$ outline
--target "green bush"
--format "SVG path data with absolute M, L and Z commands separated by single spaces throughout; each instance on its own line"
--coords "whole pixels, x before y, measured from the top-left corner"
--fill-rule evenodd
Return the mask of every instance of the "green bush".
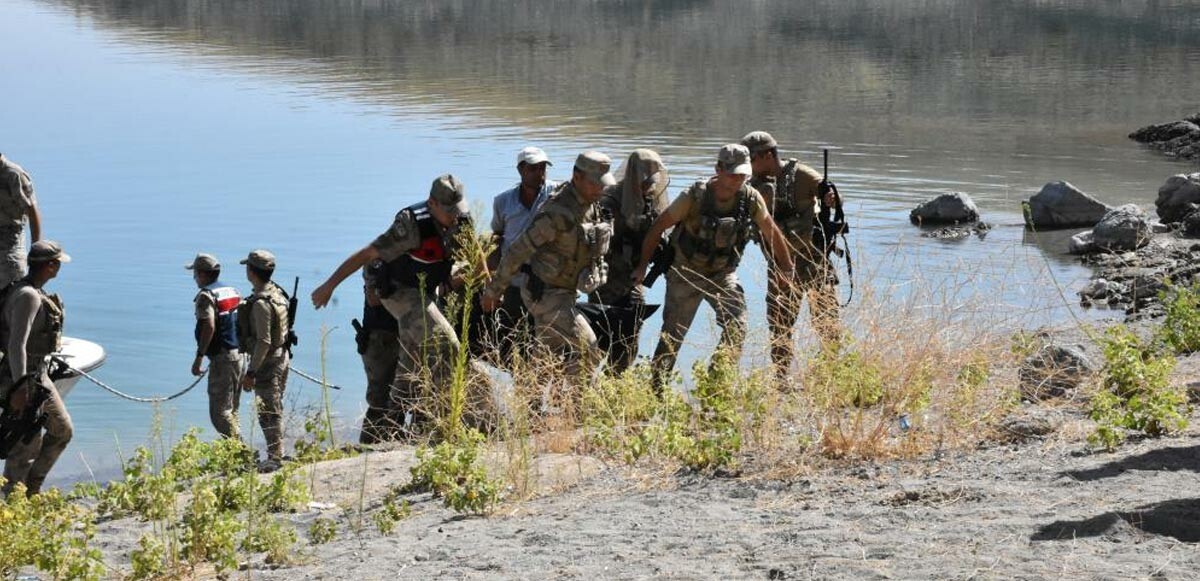
M 478 459 L 484 443 L 484 436 L 476 430 L 466 428 L 461 439 L 443 441 L 434 448 L 421 448 L 416 451 L 418 463 L 411 469 L 412 481 L 403 489 L 407 492 L 428 491 L 443 499 L 446 506 L 460 513 L 487 514 L 499 500 L 500 482 L 488 477 L 486 470 Z
M 336 538 L 337 532 L 337 525 L 334 520 L 322 517 L 314 520 L 309 526 L 308 533 L 310 543 L 316 545 L 328 543 Z
M 182 552 L 185 559 L 194 566 L 201 562 L 207 561 L 213 564 L 218 573 L 238 568 L 238 538 L 243 530 L 243 526 L 236 513 L 225 510 L 211 486 L 198 485 L 193 491 L 193 496 L 190 504 L 182 519 L 180 537 Z
M 28 498 L 24 484 L 18 484 L 5 500 L 0 501 L 0 574 L 6 578 L 14 578 L 22 567 L 32 566 L 56 579 L 100 579 L 104 573 L 101 552 L 89 545 L 95 534 L 95 514 L 84 507 L 68 502 L 58 489 L 53 489 Z
M 851 406 L 860 407 L 870 407 L 882 402 L 885 393 L 883 369 L 877 363 L 866 358 L 860 351 L 847 349 L 838 352 L 823 350 L 811 364 L 806 382 L 817 407 L 822 409 Z
M 1165 310 L 1165 317 L 1155 335 L 1155 340 L 1177 354 L 1189 353 L 1200 350 L 1200 283 L 1189 287 L 1168 286 L 1166 290 L 1160 291 L 1159 296 Z
M 1096 430 L 1089 437 L 1090 443 L 1112 450 L 1124 440 L 1127 432 L 1138 432 L 1153 436 L 1180 431 L 1187 427 L 1190 411 L 1184 391 L 1171 387 L 1169 377 L 1176 364 L 1174 357 L 1158 353 L 1125 326 L 1118 325 L 1108 329 L 1102 341 L 1105 363 L 1101 389 L 1091 401 L 1089 415 L 1097 424 Z

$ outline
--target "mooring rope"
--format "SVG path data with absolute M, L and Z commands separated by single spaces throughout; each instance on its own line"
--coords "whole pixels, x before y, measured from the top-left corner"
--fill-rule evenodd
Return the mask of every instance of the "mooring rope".
M 311 382 L 329 387 L 330 389 L 341 390 L 342 387 L 322 380 L 306 373 L 294 367 L 289 365 L 289 369 L 301 377 Z
M 131 401 L 143 403 L 160 403 L 172 400 L 182 396 L 192 390 L 207 374 L 207 370 L 195 379 L 196 380 L 179 392 L 167 396 L 157 397 L 139 397 L 128 394 L 116 389 L 84 371 L 67 365 L 64 360 L 58 359 L 66 368 L 72 372 L 77 373 L 103 389 L 121 398 Z

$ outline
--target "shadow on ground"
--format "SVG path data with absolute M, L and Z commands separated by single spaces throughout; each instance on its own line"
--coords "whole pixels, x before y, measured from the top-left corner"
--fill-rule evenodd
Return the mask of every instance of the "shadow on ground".
M 1125 472 L 1134 470 L 1157 471 L 1187 471 L 1200 472 L 1200 446 L 1188 446 L 1157 449 L 1105 464 L 1095 468 L 1063 472 L 1063 474 L 1078 480 L 1091 481 L 1118 476 Z
M 1193 543 L 1200 542 L 1200 498 L 1170 500 L 1143 506 L 1131 511 L 1111 512 L 1087 519 L 1076 521 L 1058 521 L 1044 526 L 1031 537 L 1031 541 L 1047 541 L 1120 534 L 1126 526 L 1150 534 L 1172 537 L 1180 541 Z

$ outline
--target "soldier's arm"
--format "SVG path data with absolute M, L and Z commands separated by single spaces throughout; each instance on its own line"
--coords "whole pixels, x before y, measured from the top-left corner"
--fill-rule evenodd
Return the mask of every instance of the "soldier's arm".
M 520 268 L 530 260 L 541 246 L 555 239 L 563 229 L 559 219 L 553 215 L 543 212 L 536 215 L 528 227 L 513 243 L 506 254 L 501 258 L 500 263 L 485 291 L 485 295 L 494 298 L 500 297 Z
M 755 217 L 755 221 L 763 235 L 762 240 L 775 264 L 779 265 L 782 274 L 794 273 L 794 262 L 792 253 L 788 251 L 788 245 L 782 232 L 769 214 L 763 212 Z
M 41 240 L 41 217 L 39 208 L 35 199 L 27 211 L 27 216 L 30 229 L 31 238 L 31 242 L 36 242 Z
M 271 339 L 272 313 L 267 299 L 261 299 L 254 302 L 251 309 L 251 322 L 254 333 L 254 345 L 251 358 L 247 370 L 248 375 L 257 371 L 272 349 Z
M 197 351 L 196 355 L 198 360 L 206 352 L 211 341 L 215 333 L 215 306 L 211 298 L 205 294 L 200 294 L 196 300 L 196 314 L 199 325 L 199 335 L 197 339 Z
M 360 270 L 364 266 L 380 256 L 379 251 L 374 245 L 367 245 L 350 256 L 331 274 L 329 278 L 311 293 L 311 299 L 315 308 L 319 309 L 326 305 L 332 297 L 333 292 L 339 284 L 352 274 Z
M 41 296 L 31 288 L 27 287 L 22 289 L 12 297 L 11 311 L 9 315 L 10 323 L 10 331 L 7 349 L 7 357 L 13 383 L 17 382 L 29 372 L 27 368 L 27 351 L 26 347 L 35 317 L 41 305 Z
M 501 196 L 497 196 L 493 202 L 493 212 L 490 226 L 492 231 L 492 240 L 494 247 L 487 260 L 487 267 L 493 271 L 498 268 L 502 255 L 502 248 L 505 230 L 505 220 L 501 211 Z
M 679 223 L 680 219 L 672 212 L 663 212 L 653 223 L 643 241 L 638 264 L 633 273 L 633 279 L 636 284 L 642 284 L 649 264 L 664 232 Z

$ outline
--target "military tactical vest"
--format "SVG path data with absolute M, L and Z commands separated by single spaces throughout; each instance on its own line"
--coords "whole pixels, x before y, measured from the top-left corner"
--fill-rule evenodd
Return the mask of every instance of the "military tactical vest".
M 240 295 L 235 288 L 228 286 L 220 286 L 215 282 L 199 290 L 199 295 L 206 295 L 213 305 L 216 317 L 214 324 L 214 334 L 204 354 L 210 357 L 218 356 L 222 351 L 236 350 L 239 346 L 237 328 L 238 308 L 241 303 Z M 201 323 L 197 321 L 194 334 L 198 342 L 201 334 Z
M 571 183 L 567 182 L 561 186 L 543 206 L 541 211 L 571 225 L 571 229 L 560 233 L 556 239 L 545 245 L 529 260 L 532 273 L 546 285 L 555 288 L 575 289 L 586 293 L 591 292 L 606 282 L 608 269 L 605 257 L 612 241 L 613 229 L 612 216 L 596 203 L 583 205 Z
M 41 298 L 39 310 L 33 320 L 33 326 L 26 341 L 26 369 L 32 372 L 37 369 L 45 358 L 61 349 L 61 340 L 65 314 L 65 308 L 58 294 L 48 294 L 42 289 L 34 287 L 27 277 L 11 283 L 0 292 L 0 309 L 7 309 L 7 303 L 16 292 L 26 286 L 35 288 Z M 0 326 L 0 346 L 7 347 L 11 332 L 10 323 L 5 316 L 0 318 L 3 322 Z M 7 369 L 7 357 L 0 368 Z
M 751 196 L 748 187 L 744 186 L 736 192 L 736 200 L 731 214 L 723 214 L 717 211 L 715 193 L 707 183 L 701 181 L 695 183 L 685 195 L 693 195 L 699 204 L 698 211 L 692 210 L 676 229 L 675 240 L 676 247 L 688 263 L 713 271 L 737 268 L 745 247 L 751 236 L 753 224 L 750 209 Z
M 387 263 L 388 278 L 395 285 L 406 288 L 422 288 L 422 280 L 425 292 L 431 295 L 439 286 L 449 281 L 453 263 L 451 253 L 447 247 L 442 231 L 429 211 L 427 202 L 422 202 L 402 210 L 410 214 L 417 226 L 420 241 L 418 247 Z M 392 293 L 384 294 L 382 287 L 377 287 L 384 298 Z
M 253 352 L 254 344 L 258 330 L 253 328 L 252 306 L 259 301 L 265 301 L 271 314 L 271 331 L 270 341 L 272 350 L 283 347 L 287 344 L 288 330 L 288 306 L 289 298 L 285 290 L 273 281 L 269 281 L 262 291 L 254 293 L 237 307 L 235 324 L 239 349 L 243 352 Z

